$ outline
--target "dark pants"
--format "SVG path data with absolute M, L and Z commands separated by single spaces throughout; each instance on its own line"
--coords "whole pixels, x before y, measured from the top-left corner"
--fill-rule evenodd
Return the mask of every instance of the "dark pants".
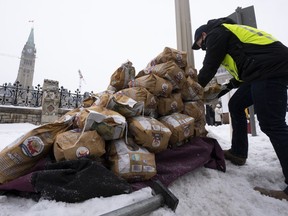
M 287 80 L 283 79 L 271 79 L 267 80 L 255 81 L 249 84 L 242 84 L 229 101 L 229 111 L 231 115 L 232 129 L 233 129 L 232 136 L 232 145 L 231 150 L 233 154 L 240 157 L 247 158 L 248 154 L 247 120 L 245 114 L 245 108 L 246 108 L 254 104 L 255 111 L 261 129 L 270 139 L 281 165 L 285 179 L 286 184 L 288 184 L 288 128 L 285 117 L 286 116 L 287 100 Z

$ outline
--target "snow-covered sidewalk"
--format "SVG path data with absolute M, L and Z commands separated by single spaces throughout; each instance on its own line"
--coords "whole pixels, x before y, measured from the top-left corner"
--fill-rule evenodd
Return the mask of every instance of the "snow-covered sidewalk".
M 175 213 L 166 207 L 161 208 L 147 215 L 154 216 L 188 216 L 192 215 L 231 216 L 245 215 L 254 216 L 261 216 L 265 215 L 274 216 L 286 216 L 288 211 L 288 202 L 278 200 L 264 196 L 253 190 L 253 187 L 260 186 L 276 189 L 281 189 L 285 188 L 284 179 L 279 162 L 271 144 L 267 136 L 261 132 L 257 125 L 257 136 L 253 137 L 249 134 L 249 157 L 246 165 L 239 167 L 227 162 L 226 165 L 227 170 L 226 173 L 219 171 L 202 167 L 194 171 L 183 176 L 171 184 L 169 188 L 175 196 L 179 199 L 179 203 Z M 145 188 L 131 194 L 114 196 L 107 198 L 93 198 L 82 203 L 72 204 L 43 200 L 36 202 L 28 199 L 12 197 L 0 196 L 0 203 L 1 207 L 0 216 L 10 216 L 14 215 L 31 216 L 58 216 L 63 215 L 76 216 L 80 215 L 95 216 L 105 213 L 150 197 L 151 197 L 151 188 Z M 0 124 L 0 150 L 24 133 L 29 131 L 37 126 L 30 124 Z M 205 126 L 209 132 L 208 136 L 216 138 L 223 149 L 230 149 L 230 140 L 231 138 L 229 125 L 222 125 L 217 127 L 213 126 Z

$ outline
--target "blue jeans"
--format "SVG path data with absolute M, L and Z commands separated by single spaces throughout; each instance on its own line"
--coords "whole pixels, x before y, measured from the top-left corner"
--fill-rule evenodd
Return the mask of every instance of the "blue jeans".
M 246 108 L 254 104 L 255 112 L 261 129 L 269 138 L 279 159 L 285 179 L 286 184 L 288 184 L 288 127 L 285 120 L 287 105 L 287 87 L 288 81 L 284 79 L 270 79 L 268 80 L 262 80 L 254 81 L 248 84 L 245 83 L 241 85 L 231 98 L 228 105 L 231 118 L 233 132 L 232 133 L 232 145 L 231 150 L 233 154 L 240 157 L 247 158 L 248 153 L 247 119 L 246 121 L 245 108 Z

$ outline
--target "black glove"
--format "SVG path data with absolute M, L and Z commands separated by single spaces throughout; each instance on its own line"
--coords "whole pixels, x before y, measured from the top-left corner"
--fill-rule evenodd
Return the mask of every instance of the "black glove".
M 221 90 L 217 96 L 217 98 L 219 98 L 228 93 L 231 89 L 228 88 L 228 84 L 225 84 L 221 86 Z
M 238 88 L 241 84 L 242 83 L 238 81 L 234 78 L 233 78 L 228 81 L 230 82 L 221 86 L 221 90 L 217 96 L 219 98 L 226 94 L 227 93 L 231 90 L 235 88 Z
M 233 78 L 229 80 L 229 83 L 227 83 L 227 88 L 231 90 L 232 89 L 237 88 L 243 83 L 239 81 L 234 78 Z

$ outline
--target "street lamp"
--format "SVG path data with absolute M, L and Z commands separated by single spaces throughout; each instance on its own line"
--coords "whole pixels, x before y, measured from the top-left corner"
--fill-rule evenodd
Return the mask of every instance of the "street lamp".
M 178 50 L 187 52 L 187 64 L 193 68 L 195 68 L 194 57 L 193 51 L 192 48 L 192 37 L 190 11 L 189 0 L 175 0 L 175 4 L 176 24 L 177 44 L 177 48 Z

